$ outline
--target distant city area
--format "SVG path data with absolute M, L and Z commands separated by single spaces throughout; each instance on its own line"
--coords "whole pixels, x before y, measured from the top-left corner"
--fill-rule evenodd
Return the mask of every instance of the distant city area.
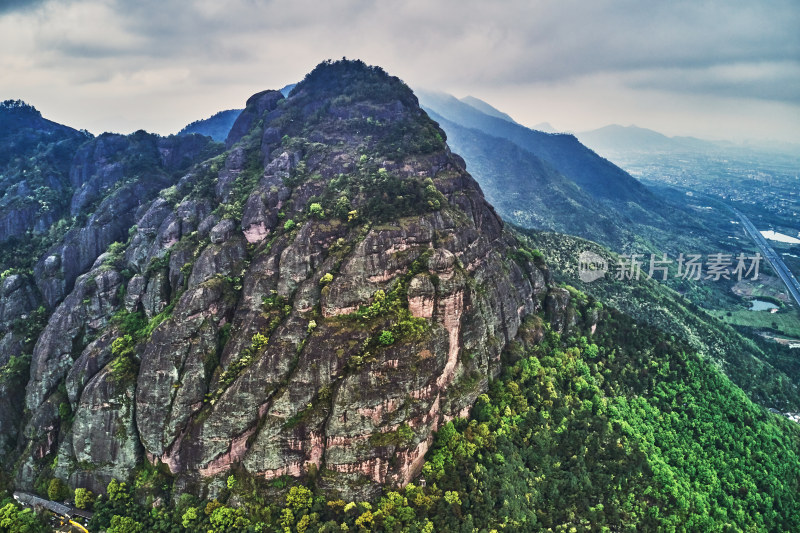
M 795 232 L 789 234 L 796 237 L 800 228 L 796 227 L 800 216 L 800 160 L 786 156 L 753 154 L 749 156 L 745 152 L 739 160 L 721 155 L 658 154 L 621 156 L 611 159 L 648 185 L 669 185 L 714 196 L 732 203 L 747 213 L 749 217 L 773 226 L 780 227 Z
M 764 336 L 778 340 L 792 347 L 800 347 L 796 340 L 800 331 L 800 311 L 794 305 L 791 279 L 796 279 L 800 273 L 800 156 L 797 147 L 781 146 L 774 148 L 666 137 L 652 131 L 633 127 L 610 126 L 578 136 L 599 154 L 625 169 L 664 199 L 687 206 L 705 220 L 707 233 L 720 242 L 734 243 L 738 246 L 761 246 L 758 237 L 747 231 L 738 213 L 751 223 L 784 266 L 777 269 L 786 271 L 780 277 L 773 267 L 767 267 L 766 276 L 758 283 L 740 283 L 731 286 L 730 291 L 738 297 L 749 299 L 758 297 L 773 298 L 783 303 L 787 308 L 764 308 L 767 312 L 750 312 L 762 308 L 757 306 L 746 309 L 729 301 L 711 314 L 734 325 L 753 327 L 761 331 Z

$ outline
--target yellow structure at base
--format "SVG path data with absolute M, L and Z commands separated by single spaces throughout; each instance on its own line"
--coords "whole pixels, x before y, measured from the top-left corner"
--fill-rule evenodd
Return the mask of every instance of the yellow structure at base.
M 89 531 L 82 525 L 72 520 L 69 520 L 69 523 L 74 526 L 80 529 L 86 533 L 89 533 Z

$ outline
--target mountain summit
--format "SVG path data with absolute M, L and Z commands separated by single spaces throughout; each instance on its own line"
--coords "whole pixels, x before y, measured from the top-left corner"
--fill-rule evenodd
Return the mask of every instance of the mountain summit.
M 527 315 L 540 309 L 548 289 L 546 271 L 532 262 L 533 255 L 514 254 L 512 239 L 459 158 L 448 150 L 442 130 L 422 111 L 409 87 L 380 69 L 359 62 L 339 61 L 320 64 L 286 98 L 276 90 L 253 95 L 227 136 L 228 151 L 191 169 L 173 186 L 139 210 L 128 240 L 97 260 L 55 310 L 34 349 L 25 407 L 31 413 L 23 433 L 29 439 L 17 473 L 20 483 L 32 487 L 42 470 L 38 457 L 59 457 L 54 473 L 68 482 L 98 490 L 146 460 L 163 463 L 182 485 L 201 493 L 216 492 L 214 478 L 237 467 L 259 478 L 304 477 L 329 490 L 366 495 L 383 483 L 405 484 L 418 475 L 435 430 L 444 422 L 465 413 L 500 369 L 499 355 Z M 69 427 L 59 420 L 57 405 L 67 404 L 74 417 Z

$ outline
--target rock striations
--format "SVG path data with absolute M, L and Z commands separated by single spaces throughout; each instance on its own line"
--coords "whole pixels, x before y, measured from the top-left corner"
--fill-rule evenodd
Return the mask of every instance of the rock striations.
M 197 163 L 170 180 L 149 180 L 94 199 L 88 190 L 73 198 L 73 204 L 95 203 L 97 209 L 84 227 L 71 231 L 35 264 L 36 294 L 9 278 L 3 283 L 0 310 L 23 313 L 39 295 L 53 311 L 34 346 L 25 395 L 15 473 L 20 486 L 32 486 L 48 475 L 100 492 L 112 478 L 122 479 L 142 461 L 165 464 L 181 489 L 213 496 L 231 469 L 268 481 L 282 476 L 303 477 L 329 492 L 367 497 L 381 484 L 405 484 L 418 475 L 434 432 L 443 422 L 466 413 L 500 368 L 500 355 L 527 315 L 542 310 L 550 285 L 547 269 L 529 253 L 522 254 L 459 157 L 449 151 L 439 126 L 420 109 L 416 97 L 401 81 L 360 62 L 323 62 L 285 98 L 278 90 L 253 95 L 231 130 L 224 153 L 208 159 L 201 146 L 153 144 L 165 166 L 194 156 Z M 107 154 L 132 139 L 98 138 L 80 150 L 72 170 L 83 185 L 117 179 Z M 154 199 L 138 204 L 149 192 L 134 187 L 163 189 Z

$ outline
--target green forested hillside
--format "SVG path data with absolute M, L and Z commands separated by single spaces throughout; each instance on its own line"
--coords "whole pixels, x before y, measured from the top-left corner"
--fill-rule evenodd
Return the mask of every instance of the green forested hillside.
M 735 531 L 740 530 L 793 531 L 800 527 L 798 488 L 800 432 L 796 425 L 755 405 L 711 364 L 690 351 L 687 347 L 615 311 L 599 309 L 600 320 L 594 335 L 574 333 L 565 339 L 546 331 L 544 343 L 529 349 L 519 346 L 511 354 L 519 358 L 477 403 L 471 422 L 460 421 L 442 431 L 425 468 L 443 490 L 457 490 L 464 495 L 461 508 L 481 530 L 504 527 L 514 531 L 643 530 Z M 588 302 L 579 313 L 585 316 L 598 305 Z
M 526 232 L 524 234 L 530 245 L 540 250 L 547 258 L 552 273 L 559 282 L 570 284 L 634 318 L 685 342 L 695 351 L 713 361 L 741 388 L 755 401 L 761 405 L 786 413 L 800 412 L 800 400 L 797 394 L 797 385 L 800 381 L 800 368 L 787 351 L 774 343 L 756 339 L 755 341 L 710 315 L 688 298 L 697 287 L 690 281 L 680 280 L 673 291 L 666 282 L 651 280 L 644 273 L 639 280 L 617 280 L 613 269 L 602 278 L 589 283 L 582 282 L 578 275 L 578 257 L 581 252 L 590 251 L 604 257 L 613 265 L 613 254 L 595 243 L 572 236 L 546 232 Z M 693 296 L 692 300 L 702 298 L 701 294 Z M 685 297 L 675 290 L 682 291 Z

